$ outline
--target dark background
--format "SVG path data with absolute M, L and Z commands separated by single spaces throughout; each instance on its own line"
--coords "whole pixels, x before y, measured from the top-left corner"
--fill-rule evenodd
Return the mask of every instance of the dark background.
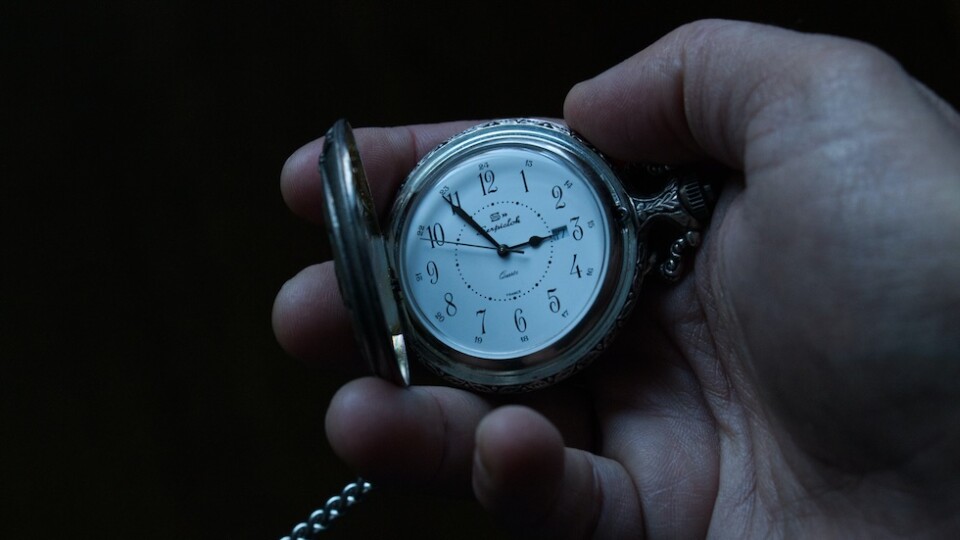
M 524 115 L 559 116 L 567 88 L 627 57 L 683 22 L 710 16 L 740 18 L 854 37 L 878 44 L 953 105 L 960 103 L 960 8 L 956 2 L 779 2 L 719 1 L 417 4 L 400 2 L 346 1 L 216 3 L 132 0 L 123 2 L 7 3 L 0 9 L 2 120 L 2 288 L 0 292 L 0 537 L 277 538 L 353 477 L 330 451 L 323 434 L 323 410 L 342 378 L 305 367 L 284 354 L 271 335 L 270 314 L 274 293 L 297 270 L 320 259 L 323 245 L 319 228 L 290 216 L 281 200 L 277 176 L 286 157 L 342 116 L 361 126 Z M 381 490 L 371 501 L 352 510 L 330 537 L 490 537 L 496 530 L 470 502 L 417 493 Z

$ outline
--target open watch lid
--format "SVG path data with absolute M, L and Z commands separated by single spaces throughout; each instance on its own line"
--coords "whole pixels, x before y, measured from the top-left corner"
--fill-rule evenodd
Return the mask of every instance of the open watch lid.
M 409 367 L 397 303 L 392 291 L 390 274 L 384 240 L 377 220 L 375 208 L 352 131 L 346 120 L 340 119 L 327 132 L 319 161 L 324 207 L 324 217 L 334 257 L 335 269 L 342 298 L 351 313 L 354 333 L 362 354 L 373 373 L 402 386 L 409 386 Z

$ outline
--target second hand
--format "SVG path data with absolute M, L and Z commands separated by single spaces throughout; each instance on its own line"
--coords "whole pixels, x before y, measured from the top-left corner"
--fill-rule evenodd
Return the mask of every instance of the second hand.
M 447 241 L 439 242 L 436 240 L 432 240 L 429 238 L 420 238 L 421 240 L 426 241 L 431 241 L 439 246 L 446 244 L 450 244 L 460 246 L 472 247 L 477 248 L 484 249 L 497 250 L 500 248 L 484 245 L 480 245 L 451 241 Z M 508 248 L 507 251 L 513 253 L 517 253 L 522 254 L 525 252 L 523 250 Z

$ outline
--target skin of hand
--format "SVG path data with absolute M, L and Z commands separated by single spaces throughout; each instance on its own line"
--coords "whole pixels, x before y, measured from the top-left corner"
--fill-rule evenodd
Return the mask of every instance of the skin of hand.
M 611 349 L 583 374 L 556 387 L 506 401 L 446 387 L 399 388 L 370 376 L 349 382 L 332 399 L 325 426 L 333 449 L 358 472 L 380 482 L 472 494 L 513 534 L 565 538 L 817 537 L 952 536 L 960 529 L 960 243 L 960 122 L 956 113 L 881 52 L 862 43 L 737 22 L 702 21 L 679 28 L 630 59 L 571 90 L 564 106 L 567 123 L 616 160 L 668 162 L 714 160 L 738 172 L 728 179 L 691 273 L 674 288 L 646 282 L 638 310 Z M 330 262 L 307 268 L 282 287 L 274 307 L 274 326 L 279 342 L 294 355 L 332 369 L 357 370 L 358 362 Z M 356 134 L 379 209 L 384 213 L 400 181 L 426 151 L 472 123 L 361 130 Z M 284 196 L 293 211 L 319 223 L 318 140 L 290 157 L 281 176 Z

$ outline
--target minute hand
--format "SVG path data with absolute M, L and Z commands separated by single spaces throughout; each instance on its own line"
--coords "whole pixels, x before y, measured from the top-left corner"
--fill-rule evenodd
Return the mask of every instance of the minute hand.
M 465 211 L 458 205 L 454 203 L 451 197 L 444 195 L 443 198 L 452 208 L 454 213 L 460 217 L 478 232 L 498 250 L 502 247 L 506 247 L 498 242 L 478 223 Z

